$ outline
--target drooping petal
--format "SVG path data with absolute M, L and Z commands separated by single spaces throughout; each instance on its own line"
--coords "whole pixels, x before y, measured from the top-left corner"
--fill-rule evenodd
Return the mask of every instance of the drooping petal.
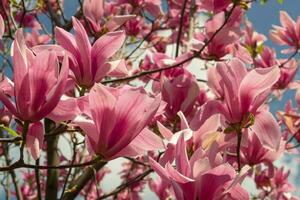
M 135 156 L 144 154 L 148 151 L 155 151 L 164 149 L 163 140 L 154 133 L 147 128 L 146 128 L 141 131 L 141 132 L 130 144 L 119 152 L 114 156 L 111 158 L 115 158 L 125 156 Z
M 112 16 L 112 17 L 106 24 L 107 29 L 110 31 L 114 31 L 121 27 L 121 26 L 129 20 L 134 18 L 137 16 L 135 15 L 121 15 L 119 16 Z
M 240 103 L 242 107 L 242 112 L 246 113 L 250 111 L 250 107 L 256 97 L 265 91 L 269 89 L 276 83 L 280 76 L 280 71 L 279 69 L 276 65 L 275 67 L 263 68 L 258 68 L 249 72 L 246 77 L 242 80 L 238 93 L 239 93 Z
M 266 111 L 262 111 L 255 116 L 254 125 L 251 127 L 263 145 L 265 147 L 272 150 L 278 150 L 280 143 L 281 134 L 279 125 L 278 124 L 275 119 L 270 112 Z
M 60 122 L 69 120 L 73 120 L 76 116 L 80 114 L 80 111 L 77 105 L 77 99 L 73 98 L 71 98 L 64 100 L 60 100 L 56 107 L 52 111 L 47 117 L 48 118 L 56 122 Z
M 40 157 L 40 153 L 43 145 L 44 133 L 44 128 L 42 123 L 40 122 L 36 122 L 29 125 L 28 131 L 26 139 L 26 145 L 30 152 L 33 158 L 36 160 Z

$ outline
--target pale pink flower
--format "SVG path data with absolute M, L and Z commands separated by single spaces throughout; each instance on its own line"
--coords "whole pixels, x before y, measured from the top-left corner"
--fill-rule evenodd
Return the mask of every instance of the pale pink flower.
M 161 89 L 162 99 L 167 103 L 166 112 L 167 117 L 171 119 L 181 110 L 186 116 L 193 113 L 193 109 L 198 97 L 200 93 L 200 88 L 195 77 L 190 73 L 186 70 L 183 70 L 181 74 L 174 76 L 166 77 L 168 76 L 162 76 L 161 83 Z
M 79 125 L 86 133 L 86 141 L 90 152 L 101 156 L 107 159 L 112 159 L 117 157 L 126 155 L 128 156 L 141 154 L 147 150 L 155 150 L 163 147 L 161 139 L 148 129 L 146 127 L 155 115 L 160 105 L 160 97 L 152 98 L 148 96 L 142 88 L 122 87 L 124 88 L 108 88 L 101 85 L 95 85 L 90 92 L 89 96 L 85 97 L 85 101 L 80 106 L 85 114 L 89 116 L 92 120 L 75 119 L 75 123 Z
M 175 160 L 176 168 L 173 167 L 169 161 L 163 165 L 160 164 L 151 158 L 149 158 L 150 163 L 149 163 L 156 173 L 165 181 L 171 182 L 177 200 L 215 199 L 229 198 L 232 199 L 249 199 L 249 194 L 240 186 L 239 181 L 242 177 L 237 177 L 234 169 L 228 164 L 223 162 L 220 157 L 212 152 L 207 154 L 200 148 L 194 152 L 194 153 L 189 160 L 186 150 L 186 144 L 183 135 L 181 135 L 175 147 Z
M 16 39 L 13 45 L 14 82 L 14 90 L 15 104 L 7 97 L 3 90 L 0 93 L 0 98 L 2 102 L 11 112 L 14 115 L 21 120 L 35 122 L 40 120 L 46 116 L 55 108 L 64 92 L 65 87 L 68 74 L 68 60 L 65 58 L 62 64 L 62 67 L 59 74 L 59 67 L 57 58 L 54 52 L 48 51 L 46 50 L 39 53 L 35 56 L 26 46 L 22 31 L 20 28 L 16 33 Z
M 287 50 L 283 50 L 283 54 L 284 53 L 294 52 L 300 48 L 300 17 L 298 17 L 297 21 L 295 21 L 284 11 L 280 11 L 280 20 L 282 27 L 273 25 L 274 30 L 271 31 L 270 34 L 271 39 L 276 43 L 280 45 L 286 45 L 291 47 Z
M 110 14 L 106 9 L 105 11 L 105 6 L 106 2 L 102 0 L 85 0 L 83 3 L 83 12 L 86 17 L 91 24 L 94 31 L 97 33 L 101 31 L 101 29 L 105 28 L 109 31 L 113 31 L 117 29 L 123 25 L 126 21 L 135 17 L 135 15 L 114 15 L 109 17 L 108 21 L 105 22 L 105 13 Z
M 262 105 L 274 84 L 278 80 L 280 73 L 279 67 L 261 68 L 255 69 L 248 72 L 246 68 L 242 62 L 236 59 L 234 59 L 227 64 L 219 62 L 215 68 L 214 66 L 215 76 L 209 76 L 208 83 L 220 100 L 211 100 L 202 106 L 191 123 L 191 129 L 196 130 L 210 117 L 216 114 L 220 114 L 224 116 L 226 123 L 225 127 L 232 132 L 250 127 L 257 135 L 264 146 L 273 149 L 278 149 L 281 135 L 279 126 L 275 119 L 269 111 L 263 109 Z
M 93 86 L 95 82 L 101 81 L 103 77 L 116 68 L 121 66 L 109 64 L 109 59 L 121 48 L 125 39 L 125 35 L 123 31 L 113 32 L 106 34 L 101 37 L 91 46 L 88 36 L 85 30 L 80 21 L 73 17 L 73 24 L 75 31 L 75 36 L 64 30 L 60 28 L 56 27 L 55 31 L 56 35 L 57 42 L 65 49 L 70 53 L 70 68 L 73 72 L 76 80 L 79 85 L 84 87 L 89 88 Z

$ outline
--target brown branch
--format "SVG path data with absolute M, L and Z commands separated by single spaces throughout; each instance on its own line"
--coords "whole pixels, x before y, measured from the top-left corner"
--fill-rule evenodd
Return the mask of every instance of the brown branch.
M 178 56 L 179 52 L 180 43 L 183 26 L 184 20 L 184 15 L 186 8 L 187 2 L 189 1 L 185 0 L 183 5 L 181 11 L 180 21 L 179 28 L 177 36 L 176 46 L 175 59 Z
M 46 165 L 37 165 L 27 164 L 19 160 L 12 164 L 8 166 L 4 167 L 0 167 L 0 172 L 3 171 L 8 171 L 21 168 L 37 169 L 41 170 L 50 169 L 60 169 L 73 168 L 84 167 L 92 165 L 98 162 L 99 160 L 100 159 L 95 159 L 87 162 L 75 164 L 57 165 L 56 166 Z
M 298 54 L 298 52 L 299 48 L 298 48 L 293 52 L 294 53 L 290 55 L 284 62 L 279 65 L 279 69 L 280 68 L 286 67 L 283 65 L 285 65 Z
M 93 179 L 94 174 L 95 170 L 96 172 L 100 170 L 107 162 L 102 160 L 98 160 L 98 162 L 97 162 L 91 166 L 88 167 L 78 179 L 76 179 L 74 183 L 70 185 L 69 189 L 66 191 L 62 199 L 63 200 L 72 200 L 76 198 L 76 197 L 87 183 Z
M 127 182 L 120 185 L 113 191 L 100 197 L 99 199 L 105 199 L 111 196 L 113 196 L 117 195 L 117 194 L 125 189 L 131 185 L 138 182 L 142 180 L 151 173 L 154 171 L 152 169 L 148 169 L 148 170 L 132 179 Z

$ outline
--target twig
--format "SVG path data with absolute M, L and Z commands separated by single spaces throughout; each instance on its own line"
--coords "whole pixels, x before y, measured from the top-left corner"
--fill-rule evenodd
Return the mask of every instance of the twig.
M 70 175 L 72 171 L 72 167 L 70 168 L 69 169 L 67 175 L 65 179 L 65 181 L 61 195 L 60 199 L 62 199 L 63 196 L 66 189 L 66 188 L 68 181 Z M 71 165 L 73 165 L 75 161 L 76 157 L 76 148 L 77 142 L 76 140 L 76 144 L 74 141 L 73 150 L 73 155 L 71 163 Z M 77 140 L 77 138 L 75 139 Z
M 113 191 L 100 197 L 99 200 L 101 199 L 105 199 L 111 196 L 113 196 L 117 194 L 125 189 L 131 185 L 138 182 L 142 180 L 151 173 L 154 171 L 151 169 L 150 169 L 132 179 L 125 183 L 120 185 Z
M 37 185 L 38 196 L 38 200 L 42 200 L 42 196 L 41 192 L 40 181 L 39 169 L 37 167 L 35 170 L 36 183 Z M 39 159 L 37 159 L 36 162 L 36 166 L 39 166 Z
M 180 43 L 181 37 L 183 26 L 184 19 L 184 15 L 186 7 L 188 1 L 186 0 L 185 0 L 183 5 L 181 11 L 180 21 L 179 28 L 177 36 L 176 46 L 175 59 L 178 56 L 179 52 Z
M 97 171 L 98 171 L 103 167 L 104 167 L 107 162 L 102 160 L 98 160 L 94 165 L 88 167 L 83 173 L 76 181 L 75 179 L 75 183 L 73 183 L 65 193 L 62 199 L 65 200 L 72 200 L 76 198 L 76 197 L 87 183 L 91 180 L 94 175 L 94 170 Z

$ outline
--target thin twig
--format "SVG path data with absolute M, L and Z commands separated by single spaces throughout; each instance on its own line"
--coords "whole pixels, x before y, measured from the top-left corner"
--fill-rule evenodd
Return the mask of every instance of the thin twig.
M 42 200 L 41 188 L 40 183 L 40 179 L 39 170 L 37 167 L 35 170 L 36 183 L 37 185 L 38 196 L 38 200 Z M 39 159 L 37 159 L 36 162 L 36 166 L 39 166 Z
M 184 20 L 184 15 L 186 8 L 187 2 L 189 1 L 185 0 L 183 5 L 181 11 L 180 21 L 179 28 L 178 32 L 177 37 L 176 45 L 175 58 L 178 56 L 179 52 L 180 43 L 183 26 Z

